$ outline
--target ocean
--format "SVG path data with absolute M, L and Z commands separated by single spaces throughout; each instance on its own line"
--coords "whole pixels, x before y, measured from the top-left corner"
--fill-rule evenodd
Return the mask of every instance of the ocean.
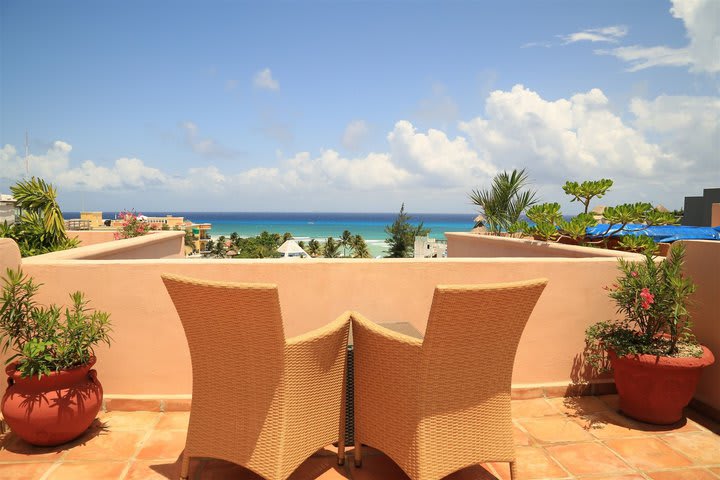
M 148 216 L 163 216 L 167 215 L 180 216 L 195 223 L 212 223 L 211 235 L 214 239 L 222 235 L 229 236 L 233 231 L 244 237 L 255 236 L 264 231 L 282 234 L 289 231 L 296 240 L 306 240 L 312 239 L 324 240 L 330 237 L 339 238 L 344 230 L 348 230 L 354 235 L 361 235 L 366 241 L 372 255 L 382 255 L 386 246 L 385 241 L 387 236 L 383 229 L 395 220 L 397 213 L 340 213 L 318 212 L 285 213 L 271 212 L 190 212 L 172 211 L 157 212 L 144 211 L 138 212 Z M 410 213 L 411 223 L 416 224 L 422 221 L 425 228 L 430 228 L 430 237 L 445 240 L 444 232 L 463 231 L 471 230 L 474 224 L 473 219 L 477 214 L 470 213 L 464 214 Z M 79 218 L 79 212 L 63 212 L 64 218 Z M 103 218 L 114 218 L 118 212 L 103 212 Z

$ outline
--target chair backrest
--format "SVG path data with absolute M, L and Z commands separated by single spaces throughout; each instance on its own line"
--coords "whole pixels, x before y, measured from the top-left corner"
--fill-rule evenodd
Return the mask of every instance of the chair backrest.
M 224 412 L 231 411 L 240 418 L 245 417 L 240 428 L 260 431 L 264 417 L 277 395 L 283 372 L 285 341 L 277 287 L 272 284 L 248 284 L 204 281 L 173 275 L 165 274 L 162 278 L 174 304 L 184 328 L 191 356 L 193 372 L 193 413 L 219 408 Z
M 514 359 L 519 341 L 528 319 L 547 282 L 546 278 L 520 282 L 482 285 L 438 286 L 435 291 L 423 344 L 423 358 L 421 370 L 421 389 L 424 399 L 422 403 L 426 413 L 440 413 L 447 408 L 462 408 L 463 404 L 476 402 L 480 392 L 490 398 L 502 391 L 509 396 Z

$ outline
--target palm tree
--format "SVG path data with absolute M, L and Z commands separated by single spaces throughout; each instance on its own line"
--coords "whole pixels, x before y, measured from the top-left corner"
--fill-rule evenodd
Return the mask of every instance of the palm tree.
M 39 254 L 75 247 L 79 242 L 75 239 L 68 239 L 61 210 L 57 201 L 57 193 L 55 187 L 39 178 L 33 177 L 29 180 L 22 180 L 10 188 L 17 205 L 21 212 L 18 222 L 0 232 L 0 236 L 6 236 L 12 238 L 17 242 L 23 256 Z
M 332 237 L 328 237 L 324 247 L 324 258 L 339 258 L 339 245 Z
M 205 248 L 207 253 L 202 254 L 204 257 L 211 256 L 213 251 L 215 248 L 215 243 L 212 239 L 207 241 Z
M 321 251 L 321 246 L 319 242 L 315 239 L 310 239 L 308 243 L 307 253 L 314 257 L 316 257 L 320 255 Z
M 353 237 L 350 231 L 348 230 L 344 230 L 339 240 L 339 244 L 343 249 L 343 257 L 347 257 L 347 251 L 346 251 L 349 246 L 352 248 L 352 243 Z
M 358 235 L 355 235 L 352 240 L 351 245 L 354 252 L 353 257 L 356 258 L 370 258 L 370 253 L 368 249 L 367 245 L 362 236 Z
M 219 258 L 224 258 L 227 250 L 226 245 L 226 237 L 222 235 L 218 237 L 212 250 L 212 256 Z
M 480 208 L 480 212 L 486 221 L 491 232 L 498 234 L 519 220 L 520 215 L 529 207 L 537 203 L 535 190 L 524 189 L 529 182 L 528 175 L 524 168 L 520 170 L 514 170 L 510 173 L 503 171 L 495 176 L 489 189 L 480 190 L 474 189 L 469 195 L 472 202 Z
M 293 235 L 289 232 L 285 232 L 282 236 L 282 242 L 280 242 L 280 244 L 284 243 L 284 242 L 293 238 Z

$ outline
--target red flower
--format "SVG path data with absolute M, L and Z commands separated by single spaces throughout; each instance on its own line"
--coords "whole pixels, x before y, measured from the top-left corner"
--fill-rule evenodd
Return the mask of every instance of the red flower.
M 631 271 L 630 274 L 633 277 L 637 277 L 638 275 L 639 274 L 635 271 Z
M 642 299 L 642 303 L 641 307 L 646 310 L 650 308 L 650 305 L 654 303 L 654 295 L 649 291 L 650 290 L 646 287 L 641 290 L 640 296 Z

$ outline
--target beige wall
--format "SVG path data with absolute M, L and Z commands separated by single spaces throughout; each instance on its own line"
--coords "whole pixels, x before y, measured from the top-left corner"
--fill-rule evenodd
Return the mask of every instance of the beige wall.
M 80 212 L 80 220 L 89 220 L 91 228 L 96 228 L 101 227 L 104 225 L 101 211 L 96 211 L 92 212 Z
M 21 257 L 19 249 L 17 245 L 13 240 L 6 238 L 0 238 L 0 278 L 4 278 L 4 275 L 7 268 L 15 269 L 21 264 Z
M 41 263 L 72 259 L 81 260 L 101 259 L 108 260 L 185 258 L 184 245 L 185 231 L 164 231 L 162 232 L 153 232 L 144 236 L 98 243 L 78 248 L 70 249 L 26 258 L 23 263 Z
M 70 289 L 84 290 L 94 307 L 111 312 L 114 328 L 112 349 L 98 348 L 98 368 L 106 393 L 122 395 L 149 395 L 188 394 L 191 389 L 191 374 L 188 351 L 181 326 L 160 278 L 161 273 L 170 272 L 206 279 L 278 283 L 287 335 L 292 336 L 319 327 L 349 309 L 358 310 L 377 322 L 407 321 L 423 332 L 434 288 L 438 284 L 485 283 L 547 277 L 550 282 L 529 322 L 519 347 L 514 378 L 515 386 L 558 383 L 565 384 L 578 375 L 576 367 L 584 345 L 584 330 L 590 324 L 614 315 L 613 308 L 602 287 L 611 283 L 616 275 L 615 259 L 530 259 L 338 260 L 209 260 L 49 261 L 26 264 L 24 269 L 45 285 L 40 294 L 41 302 L 65 302 Z M 479 329 L 485 320 L 478 311 Z
M 684 267 L 684 271 L 694 282 L 697 286 L 696 292 L 691 298 L 690 312 L 694 323 L 694 332 L 698 340 L 712 351 L 716 358 L 715 364 L 705 369 L 702 375 L 695 398 L 720 412 L 720 241 L 685 241 L 686 249 L 686 257 Z
M 461 232 L 446 232 L 448 258 L 487 258 L 508 257 L 541 258 L 555 257 L 560 258 L 593 258 L 597 257 L 614 258 L 621 256 L 633 257 L 629 253 L 596 248 L 590 248 L 531 240 Z
M 39 302 L 65 303 L 71 290 L 83 290 L 94 307 L 111 313 L 114 327 L 112 348 L 98 348 L 98 368 L 106 393 L 117 395 L 141 395 L 158 396 L 191 393 L 191 374 L 188 351 L 181 325 L 160 279 L 160 273 L 169 272 L 205 279 L 278 283 L 287 336 L 292 336 L 319 327 L 349 309 L 358 310 L 376 322 L 409 322 L 423 332 L 434 288 L 438 284 L 487 283 L 546 277 L 551 281 L 531 317 L 520 343 L 513 380 L 514 388 L 541 385 L 561 385 L 584 378 L 580 366 L 584 342 L 584 331 L 590 324 L 615 316 L 614 307 L 602 287 L 612 284 L 617 275 L 615 257 L 577 258 L 481 258 L 352 260 L 334 259 L 215 260 L 207 259 L 124 260 L 88 260 L 88 254 L 79 255 L 80 260 L 50 255 L 23 259 L 24 269 L 42 283 Z M 720 305 L 720 242 L 689 241 L 686 270 L 699 286 L 692 309 L 698 338 L 720 357 L 720 332 L 718 312 Z M 715 408 L 720 408 L 720 364 L 705 371 L 698 392 L 698 399 Z M 13 241 L 0 239 L 0 265 L 17 265 L 21 258 Z M 154 235 L 176 236 L 178 245 L 182 246 L 182 232 L 162 232 Z M 123 242 L 149 242 L 152 235 Z M 124 248 L 120 242 L 111 242 L 112 246 Z M 97 246 L 75 250 L 94 250 Z
M 80 240 L 82 246 L 94 245 L 100 243 L 110 242 L 115 240 L 114 237 L 116 230 L 102 230 L 96 231 L 78 230 L 76 231 L 68 231 L 66 232 L 69 238 L 76 238 Z

